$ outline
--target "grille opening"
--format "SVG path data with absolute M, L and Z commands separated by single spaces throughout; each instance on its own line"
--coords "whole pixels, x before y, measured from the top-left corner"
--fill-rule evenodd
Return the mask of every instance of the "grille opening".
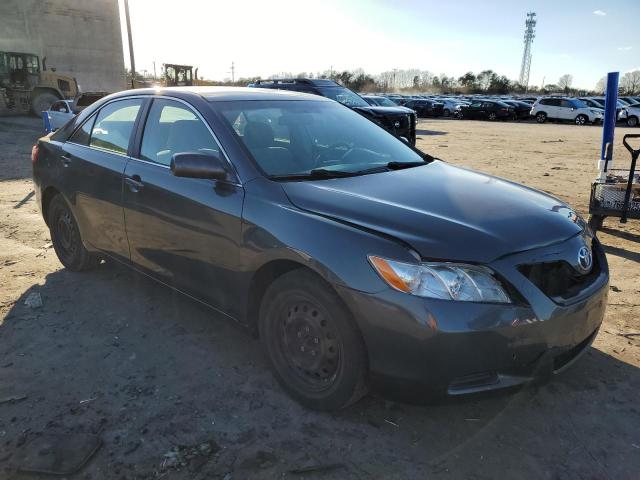
M 593 265 L 591 271 L 587 274 L 583 274 L 577 271 L 567 262 L 563 260 L 558 261 L 541 263 L 520 265 L 518 268 L 522 274 L 546 295 L 552 298 L 560 298 L 564 300 L 570 299 L 576 296 L 583 290 L 594 282 L 600 274 L 601 270 L 599 262 L 599 256 L 594 250 L 593 259 Z
M 496 372 L 487 371 L 463 376 L 461 377 L 456 377 L 449 385 L 449 392 L 464 391 L 468 389 L 477 389 L 485 386 L 497 384 L 500 381 Z

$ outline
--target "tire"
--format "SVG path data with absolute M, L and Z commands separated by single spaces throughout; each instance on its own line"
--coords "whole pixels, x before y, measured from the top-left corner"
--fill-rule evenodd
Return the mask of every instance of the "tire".
M 443 115 L 448 117 L 449 115 L 450 117 L 450 110 L 448 109 L 444 109 L 443 111 Z
M 47 92 L 43 92 L 33 97 L 31 103 L 31 109 L 32 113 L 36 116 L 41 116 L 41 112 L 49 109 L 53 103 L 59 100 L 57 96 L 51 93 Z
M 580 114 L 576 116 L 574 121 L 576 125 L 584 125 L 588 124 L 588 120 L 589 121 L 587 116 L 582 114 Z
M 333 411 L 344 408 L 360 399 L 367 393 L 367 356 L 363 340 L 350 314 L 337 294 L 315 274 L 304 270 L 295 270 L 281 276 L 272 283 L 266 291 L 260 308 L 259 323 L 259 332 L 262 344 L 279 382 L 286 391 L 301 404 L 314 410 Z
M 631 127 L 635 127 L 638 126 L 639 121 L 637 116 L 631 116 L 627 118 L 627 126 Z
M 64 199 L 61 195 L 56 195 L 51 201 L 48 208 L 48 222 L 52 243 L 57 256 L 60 261 L 67 269 L 77 272 L 91 269 L 96 267 L 100 261 L 99 257 L 89 251 L 84 247 L 76 221 L 69 207 Z
M 592 231 L 595 233 L 602 228 L 603 222 L 606 217 L 607 216 L 601 215 L 591 215 L 589 219 L 588 224 Z
M 538 112 L 535 117 L 537 122 L 541 124 L 546 122 L 547 118 L 547 117 L 546 113 L 542 112 Z
M 489 112 L 488 116 L 488 120 L 493 121 L 495 121 L 497 118 L 497 116 L 495 112 Z

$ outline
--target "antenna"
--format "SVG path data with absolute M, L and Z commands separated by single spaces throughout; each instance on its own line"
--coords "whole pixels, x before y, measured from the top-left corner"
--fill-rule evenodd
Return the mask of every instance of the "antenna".
M 535 12 L 528 12 L 526 17 L 524 39 L 524 48 L 520 73 L 519 79 L 519 83 L 525 87 L 525 93 L 528 88 L 530 70 L 532 55 L 532 51 L 531 51 L 533 40 L 535 37 L 535 27 L 537 23 Z

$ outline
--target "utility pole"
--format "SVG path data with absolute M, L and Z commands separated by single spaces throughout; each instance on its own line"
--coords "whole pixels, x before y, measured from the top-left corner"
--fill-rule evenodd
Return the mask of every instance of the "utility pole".
M 233 60 L 231 66 L 232 83 L 236 82 L 235 81 L 235 68 Z
M 394 68 L 393 71 L 393 87 L 392 87 L 395 91 L 396 87 L 396 74 L 398 69 L 396 68 Z
M 524 48 L 519 79 L 519 83 L 525 87 L 525 92 L 527 92 L 528 88 L 530 70 L 532 55 L 531 49 L 533 40 L 535 37 L 535 29 L 537 22 L 535 12 L 528 12 L 526 16 L 524 39 Z
M 131 88 L 135 88 L 135 79 L 136 71 L 135 66 L 134 53 L 132 41 L 132 34 L 130 20 L 129 7 L 128 0 L 124 0 L 125 12 L 125 16 L 127 29 L 129 50 L 130 58 L 131 80 Z
M 157 80 L 156 69 L 156 63 L 157 62 L 153 61 L 153 66 L 154 76 L 154 80 Z

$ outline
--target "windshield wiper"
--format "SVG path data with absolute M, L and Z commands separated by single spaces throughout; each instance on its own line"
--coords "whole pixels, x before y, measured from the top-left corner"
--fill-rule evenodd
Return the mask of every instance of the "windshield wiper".
M 409 162 L 403 162 L 391 161 L 386 164 L 386 167 L 391 170 L 398 170 L 407 168 L 411 168 L 419 166 L 425 165 L 428 163 L 423 161 Z
M 322 179 L 339 178 L 355 176 L 359 174 L 359 172 L 347 172 L 335 170 L 321 169 L 314 169 L 306 173 L 298 173 L 279 175 L 273 175 L 269 176 L 270 179 L 279 180 L 312 179 Z

